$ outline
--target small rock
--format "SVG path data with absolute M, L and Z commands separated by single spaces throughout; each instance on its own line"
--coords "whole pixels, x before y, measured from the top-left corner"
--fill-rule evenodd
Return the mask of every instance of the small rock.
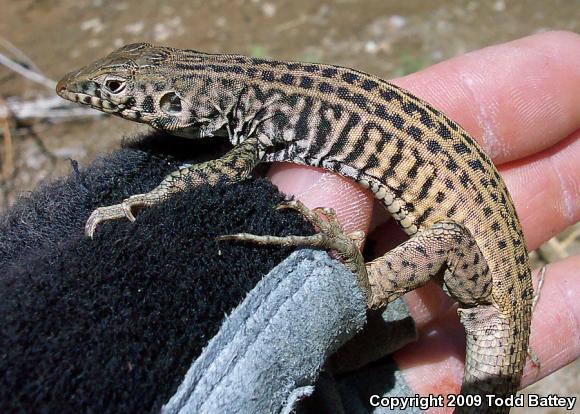
M 273 17 L 276 13 L 276 7 L 274 4 L 270 3 L 264 3 L 261 8 L 264 15 L 265 15 L 268 17 Z
M 145 25 L 143 21 L 139 21 L 131 24 L 127 24 L 124 29 L 127 33 L 135 35 L 140 34 L 143 30 Z
M 90 39 L 89 41 L 88 39 L 87 46 L 90 48 L 96 48 L 100 46 L 101 45 L 101 41 L 98 39 Z
M 93 34 L 97 34 L 103 30 L 104 26 L 100 18 L 95 18 L 84 21 L 80 25 L 80 29 L 84 31 L 88 31 L 88 30 L 92 31 Z
M 502 12 L 505 11 L 506 7 L 506 3 L 502 0 L 499 0 L 495 2 L 493 6 L 494 11 L 498 12 Z
M 225 18 L 223 17 L 218 17 L 216 20 L 215 25 L 220 28 L 221 28 L 225 27 L 227 22 Z
M 396 30 L 402 29 L 402 28 L 406 26 L 408 20 L 404 17 L 399 15 L 393 15 L 389 17 L 389 23 L 392 28 Z
M 367 41 L 364 46 L 365 53 L 366 52 L 370 54 L 376 54 L 378 51 L 378 46 L 376 42 L 374 41 Z

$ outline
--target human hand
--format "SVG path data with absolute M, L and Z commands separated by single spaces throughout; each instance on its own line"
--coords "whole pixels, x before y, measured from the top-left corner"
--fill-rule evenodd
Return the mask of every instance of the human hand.
M 509 189 L 521 221 L 528 249 L 532 250 L 580 219 L 580 62 L 580 35 L 552 31 L 484 49 L 455 58 L 392 82 L 427 101 L 464 127 L 485 149 L 497 165 Z M 431 284 L 404 296 L 420 332 L 420 340 L 395 353 L 394 357 L 411 389 L 422 395 L 458 393 L 461 385 L 465 347 L 465 336 L 452 301 L 438 288 Z M 540 300 L 533 313 L 531 347 L 542 363 L 539 369 L 528 360 L 521 385 L 525 387 L 576 359 L 580 354 L 580 278 L 580 254 L 548 265 Z M 275 164 L 270 171 L 270 177 L 283 193 L 294 195 L 311 208 L 321 206 L 334 208 L 346 231 L 380 232 L 379 243 L 384 251 L 393 247 L 396 237 L 385 209 L 376 207 L 371 194 L 348 179 L 317 169 L 289 164 Z M 538 272 L 533 272 L 535 282 Z

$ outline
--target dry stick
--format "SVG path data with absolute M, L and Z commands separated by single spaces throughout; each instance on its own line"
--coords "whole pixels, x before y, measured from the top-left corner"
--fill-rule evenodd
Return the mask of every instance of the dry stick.
M 40 69 L 36 65 L 26 54 L 7 39 L 1 36 L 0 37 L 0 44 L 1 44 L 21 61 L 25 63 L 33 70 L 38 73 L 41 73 Z
M 2 38 L 2 42 L 4 46 L 27 62 L 35 70 L 31 70 L 13 61 L 4 55 L 0 53 L 0 63 L 24 77 L 51 89 L 54 90 L 56 82 L 46 77 L 39 72 L 37 67 L 23 52 L 6 39 Z M 3 133 L 4 155 L 2 170 L 2 176 L 5 180 L 12 174 L 14 163 L 14 153 L 12 137 L 8 120 L 8 116 L 13 115 L 4 99 L 0 96 L 0 103 L 4 110 L 4 114 L 0 120 Z
M 101 116 L 102 114 L 89 108 L 83 108 L 71 102 L 65 101 L 61 98 L 56 96 L 52 96 L 25 101 L 15 97 L 7 98 L 6 101 L 8 107 L 16 119 L 49 119 L 55 121 L 75 117 L 88 117 Z M 0 117 L 6 116 L 5 110 L 0 106 Z
M 42 85 L 54 91 L 57 82 L 35 71 L 29 69 L 5 56 L 4 54 L 0 53 L 0 63 L 17 73 L 26 78 L 32 81 Z
M 8 102 L 0 97 L 0 125 L 3 135 L 3 140 L 4 152 L 1 177 L 5 179 L 12 174 L 14 166 L 14 153 L 12 135 L 10 131 L 9 118 L 23 119 L 26 118 L 50 118 L 55 119 L 65 117 L 93 115 L 91 111 L 84 110 L 80 111 L 69 103 L 65 103 L 56 97 L 44 98 L 31 102 L 27 101 L 11 100 Z M 0 63 L 20 75 L 36 83 L 43 85 L 53 91 L 55 90 L 56 82 L 40 73 L 34 63 L 21 51 L 6 39 L 0 37 L 0 41 L 6 48 L 26 62 L 33 70 L 27 68 L 21 64 L 0 53 Z
M 569 234 L 561 240 L 560 239 L 560 243 L 563 249 L 567 249 L 570 245 L 578 239 L 580 242 L 580 224 L 577 224 L 573 226 L 572 225 L 573 229 Z
M 34 101 L 25 101 L 7 98 L 6 103 L 8 111 L 0 107 L 0 117 L 7 117 L 9 113 L 17 119 L 32 118 L 44 118 L 57 119 L 74 117 L 95 116 L 100 116 L 101 114 L 88 108 L 81 108 L 56 96 L 52 96 L 47 98 L 41 98 Z M 0 53 L 0 63 L 24 77 L 42 85 L 54 92 L 56 82 L 40 73 L 29 69 Z
M 13 161 L 14 157 L 12 136 L 10 132 L 10 127 L 7 116 L 3 116 L 5 117 L 0 118 L 1 127 L 3 132 L 3 138 L 4 154 L 2 166 L 2 178 L 7 179 L 12 174 L 13 170 Z M 4 99 L 0 96 L 0 104 L 6 108 L 6 112 L 8 113 L 8 108 Z
M 2 128 L 3 132 L 4 156 L 2 172 L 2 179 L 8 179 L 11 175 L 13 171 L 13 166 L 14 152 L 12 142 L 12 138 L 8 121 L 6 118 L 1 118 L 0 121 Z

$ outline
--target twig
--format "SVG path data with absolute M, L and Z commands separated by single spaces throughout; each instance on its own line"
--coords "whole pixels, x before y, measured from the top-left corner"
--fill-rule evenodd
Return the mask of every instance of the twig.
M 88 108 L 80 107 L 53 95 L 54 96 L 25 101 L 18 97 L 7 98 L 4 102 L 4 105 L 0 106 L 0 118 L 13 117 L 19 120 L 28 119 L 41 119 L 60 120 L 77 117 L 89 117 L 100 116 L 101 114 Z M 0 53 L 0 63 L 13 71 L 26 78 L 42 85 L 50 89 L 53 94 L 56 85 L 55 81 L 43 75 L 29 58 L 19 49 L 10 42 L 4 38 L 0 36 L 0 43 L 32 68 L 32 70 Z
M 548 263 L 552 263 L 567 257 L 568 255 L 565 249 L 563 249 L 558 240 L 554 237 L 545 243 L 537 249 L 539 255 L 544 261 Z
M 1 36 L 0 37 L 0 43 L 8 50 L 22 61 L 28 65 L 32 70 L 38 73 L 41 73 L 40 69 L 36 65 L 26 54 L 7 39 Z
M 2 166 L 2 178 L 6 179 L 12 174 L 13 170 L 13 161 L 14 157 L 12 136 L 10 131 L 10 127 L 7 115 L 0 118 L 1 127 L 3 132 L 4 154 Z M 3 98 L 0 96 L 0 105 L 6 108 L 6 112 L 8 112 L 7 106 Z
M 17 73 L 26 78 L 32 81 L 40 84 L 54 91 L 56 85 L 56 81 L 50 79 L 39 73 L 29 69 L 5 56 L 4 54 L 0 53 L 0 63 Z
M 39 98 L 35 100 L 22 100 L 16 97 L 6 98 L 6 108 L 0 107 L 0 118 L 5 117 L 11 114 L 17 119 L 21 120 L 26 119 L 49 119 L 54 121 L 77 117 L 91 117 L 103 115 L 99 111 L 95 111 L 90 108 L 85 108 L 64 100 L 57 96 L 43 98 Z
M 578 239 L 580 239 L 580 225 L 575 225 L 570 233 L 560 241 L 560 243 L 563 249 L 567 249 L 570 245 Z
M 311 18 L 305 15 L 302 15 L 297 18 L 286 22 L 279 25 L 274 28 L 275 33 L 280 33 L 284 31 L 298 27 L 308 22 Z

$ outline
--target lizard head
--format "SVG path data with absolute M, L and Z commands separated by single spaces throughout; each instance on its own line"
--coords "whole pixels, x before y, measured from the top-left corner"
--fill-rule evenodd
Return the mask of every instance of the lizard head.
M 184 93 L 199 97 L 206 96 L 203 80 L 188 79 L 185 85 L 185 78 L 177 76 L 180 72 L 175 66 L 178 59 L 172 59 L 181 51 L 166 47 L 158 47 L 145 43 L 137 43 L 124 46 L 114 51 L 107 56 L 80 69 L 69 73 L 58 82 L 55 90 L 59 96 L 129 120 L 144 123 L 176 135 L 191 137 L 198 137 L 212 134 L 215 129 L 215 111 L 210 102 L 200 102 L 201 98 L 194 101 L 185 98 Z

